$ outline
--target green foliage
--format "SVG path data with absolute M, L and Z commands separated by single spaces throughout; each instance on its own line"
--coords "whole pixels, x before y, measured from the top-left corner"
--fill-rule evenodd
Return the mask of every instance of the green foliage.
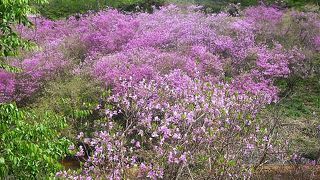
M 0 69 L 3 69 L 7 71 L 7 72 L 16 73 L 22 72 L 22 69 L 9 65 L 3 61 L 0 60 Z
M 14 31 L 14 26 L 19 24 L 20 25 L 30 26 L 33 24 L 28 20 L 27 16 L 35 12 L 30 4 L 32 3 L 37 4 L 41 4 L 46 2 L 46 0 L 33 0 L 35 1 L 29 0 L 1 0 L 0 3 L 0 56 L 8 56 L 17 55 L 19 48 L 30 48 L 32 45 L 32 43 L 26 40 L 21 39 L 21 37 Z
M 290 146 L 288 147 L 289 152 L 297 152 L 304 157 L 307 158 L 316 160 L 320 154 L 319 144 L 320 145 L 319 135 L 320 113 L 320 79 L 318 75 L 313 77 L 307 78 L 305 79 L 294 77 L 287 79 L 282 79 L 277 81 L 277 86 L 281 89 L 282 93 L 281 101 L 277 104 L 269 107 L 269 114 L 274 114 L 275 110 L 273 109 L 275 108 L 279 111 L 281 122 L 279 137 L 285 137 L 284 142 L 289 142 Z
M 48 112 L 41 116 L 37 116 L 32 112 L 19 110 L 14 104 L 2 104 L 0 107 L 0 179 L 12 178 L 13 179 L 45 179 L 55 175 L 53 174 L 62 168 L 58 161 L 61 158 L 67 153 L 70 142 L 59 134 L 66 126 L 65 118 Z
M 285 3 L 290 7 L 300 7 L 304 6 L 308 4 L 318 4 L 319 6 L 319 1 L 317 0 L 285 0 Z
M 140 11 L 153 12 L 153 6 L 157 8 L 165 4 L 166 0 L 138 0 L 132 1 L 128 0 L 127 2 L 131 2 L 129 3 L 123 3 L 116 6 L 113 6 L 121 10 L 126 11 Z M 138 10 L 137 8 L 138 6 Z
M 66 75 L 47 84 L 41 97 L 39 97 L 37 102 L 32 105 L 32 109 L 38 114 L 42 114 L 48 111 L 52 111 L 66 118 L 67 121 L 70 126 L 68 130 L 64 134 L 65 136 L 72 137 L 76 136 L 80 132 L 85 132 L 89 133 L 94 131 L 93 122 L 100 118 L 93 115 L 93 110 L 97 107 L 97 103 L 102 93 L 102 89 L 97 85 L 95 81 L 90 78 L 86 76 L 78 76 Z
M 219 12 L 224 10 L 226 6 L 230 3 L 234 3 L 235 4 L 240 3 L 242 8 L 250 6 L 254 6 L 259 4 L 259 0 L 167 0 L 167 2 L 171 3 L 188 4 L 193 3 L 201 5 L 205 7 L 205 11 L 210 13 L 215 12 Z M 310 4 L 316 4 L 320 2 L 317 0 L 285 0 L 281 1 L 277 0 L 263 0 L 263 1 L 266 5 L 277 4 L 283 6 L 302 8 L 307 5 Z
M 37 6 L 37 8 L 41 14 L 45 17 L 52 19 L 56 19 L 64 17 L 66 17 L 79 13 L 84 13 L 88 11 L 89 10 L 97 10 L 103 6 L 105 6 L 104 1 L 102 0 L 49 0 L 49 4 L 43 4 L 39 6 Z
M 57 19 L 71 16 L 80 13 L 85 13 L 90 10 L 91 11 L 97 11 L 109 7 L 117 8 L 121 10 L 128 11 L 132 11 L 136 10 L 136 6 L 140 6 L 142 10 L 150 11 L 152 5 L 160 5 L 164 3 L 164 0 L 108 0 L 49 0 L 49 4 L 38 5 L 37 8 L 43 16 L 52 19 Z
M 286 93 L 286 97 L 281 101 L 280 106 L 282 110 L 282 114 L 287 117 L 292 118 L 299 118 L 304 117 L 306 118 L 314 115 L 315 114 L 320 114 L 320 79 L 316 77 L 305 79 L 298 78 L 294 78 L 289 80 L 280 80 L 277 82 L 278 86 L 282 89 L 282 91 Z
M 250 6 L 257 5 L 259 1 L 257 0 L 167 0 L 168 3 L 187 4 L 197 4 L 205 7 L 205 11 L 208 13 L 216 13 L 222 11 L 224 11 L 228 4 L 233 3 L 235 4 L 240 3 L 241 5 L 241 7 L 245 7 Z

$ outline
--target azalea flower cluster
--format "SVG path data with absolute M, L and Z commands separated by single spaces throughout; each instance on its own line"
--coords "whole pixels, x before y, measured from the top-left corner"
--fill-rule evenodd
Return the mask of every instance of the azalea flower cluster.
M 136 177 L 156 179 L 171 179 L 179 176 L 183 177 L 204 178 L 209 174 L 214 177 L 231 178 L 249 177 L 251 172 L 249 162 L 255 162 L 261 156 L 268 131 L 262 132 L 263 125 L 254 116 L 263 106 L 264 102 L 258 97 L 237 94 L 230 92 L 228 84 L 214 84 L 190 77 L 179 69 L 150 81 L 143 80 L 137 83 L 133 79 L 122 80 L 120 84 L 124 91 L 120 93 L 116 93 L 108 98 L 108 104 L 114 104 L 112 108 L 106 110 L 106 115 L 111 121 L 105 125 L 107 131 L 97 132 L 95 137 L 87 141 L 93 152 L 86 161 L 81 174 L 61 172 L 57 176 L 73 179 L 121 179 L 134 173 Z M 83 147 L 77 154 L 80 158 L 84 156 Z M 199 174 L 195 173 L 199 167 L 203 172 Z
M 132 77 L 137 82 L 143 79 L 152 79 L 157 76 L 166 74 L 175 69 L 181 69 L 191 77 L 201 78 L 206 81 L 217 82 L 224 81 L 231 78 L 237 89 L 243 92 L 259 93 L 268 96 L 270 102 L 277 100 L 277 88 L 273 86 L 273 79 L 279 77 L 287 77 L 293 71 L 294 64 L 300 64 L 306 61 L 305 53 L 307 48 L 309 54 L 319 49 L 319 17 L 316 13 L 285 12 L 273 8 L 261 6 L 245 9 L 243 17 L 231 17 L 223 13 L 207 15 L 201 12 L 197 8 L 191 7 L 184 10 L 172 5 L 150 14 L 146 13 L 126 14 L 111 9 L 93 14 L 86 14 L 79 18 L 70 18 L 66 20 L 52 21 L 41 18 L 34 19 L 35 29 L 28 29 L 21 27 L 17 28 L 25 38 L 36 41 L 40 47 L 33 53 L 27 53 L 18 60 L 11 60 L 12 64 L 24 70 L 19 74 L 11 74 L 7 72 L 4 77 L 11 77 L 14 84 L 1 89 L 1 101 L 20 100 L 33 95 L 50 77 L 63 69 L 76 61 L 77 67 L 73 67 L 75 72 L 79 72 L 79 67 L 105 83 L 109 86 L 117 88 L 120 77 L 125 78 Z M 303 46 L 297 42 L 291 47 L 282 47 L 277 41 L 277 37 L 287 36 L 298 36 L 306 42 Z M 280 24 L 287 18 L 287 14 L 291 15 L 294 23 L 300 31 L 290 31 L 291 26 L 287 28 Z M 5 86 L 8 78 L 1 78 L 1 85 Z M 261 93 L 257 91 L 264 89 Z

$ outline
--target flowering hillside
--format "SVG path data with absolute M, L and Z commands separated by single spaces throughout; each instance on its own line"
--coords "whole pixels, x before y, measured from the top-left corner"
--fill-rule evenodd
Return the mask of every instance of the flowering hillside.
M 62 178 L 87 179 L 120 179 L 127 178 L 133 174 L 137 177 L 155 179 L 171 179 L 175 178 L 206 179 L 213 177 L 224 179 L 250 178 L 256 168 L 266 160 L 280 162 L 284 157 L 266 157 L 267 152 L 277 152 L 282 148 L 270 140 L 274 130 L 272 122 L 257 115 L 268 105 L 277 103 L 281 98 L 281 91 L 276 82 L 294 77 L 308 77 L 320 75 L 320 71 L 314 65 L 319 57 L 320 45 L 320 14 L 279 9 L 263 6 L 245 8 L 239 17 L 232 17 L 225 13 L 213 14 L 205 14 L 196 5 L 185 8 L 170 5 L 152 13 L 123 13 L 112 9 L 62 20 L 53 21 L 42 18 L 34 18 L 35 28 L 16 27 L 17 31 L 25 38 L 36 42 L 39 47 L 31 52 L 26 52 L 19 58 L 10 59 L 11 65 L 21 69 L 21 72 L 13 73 L 0 69 L 0 103 L 16 102 L 25 106 L 34 103 L 36 98 L 41 97 L 44 90 L 53 82 L 67 74 L 72 77 L 88 76 L 105 92 L 111 92 L 106 96 L 100 94 L 101 102 L 95 109 L 104 120 L 92 135 L 80 133 L 79 141 L 84 141 L 91 149 L 89 154 L 83 145 L 76 148 L 77 156 L 85 162 L 80 172 L 61 171 L 56 175 Z

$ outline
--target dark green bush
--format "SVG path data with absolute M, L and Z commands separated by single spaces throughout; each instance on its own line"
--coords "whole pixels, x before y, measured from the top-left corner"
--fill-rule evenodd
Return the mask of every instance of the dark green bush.
M 98 10 L 104 4 L 100 4 L 105 1 L 101 0 L 49 0 L 49 4 L 44 4 L 40 6 L 36 6 L 42 16 L 52 19 L 57 19 L 63 17 L 67 17 L 74 14 L 79 13 L 84 13 L 88 11 L 89 10 Z
M 37 116 L 30 111 L 25 111 L 18 109 L 14 104 L 2 104 L 0 107 L 0 179 L 47 179 L 55 175 L 56 172 L 62 168 L 58 161 L 67 154 L 70 143 L 67 139 L 61 136 L 59 132 L 63 130 L 66 125 L 66 121 L 63 117 L 47 112 L 41 116 Z
M 0 62 L 3 57 L 10 56 L 14 56 L 18 54 L 21 48 L 25 49 L 29 49 L 35 45 L 27 40 L 21 38 L 19 34 L 15 32 L 14 28 L 11 28 L 16 25 L 20 25 L 31 26 L 31 22 L 28 20 L 27 15 L 34 12 L 34 7 L 30 6 L 29 1 L 23 0 L 7 0 L 5 1 L 1 0 L 0 3 Z M 33 3 L 39 5 L 46 2 L 46 0 L 34 0 Z
M 103 96 L 103 89 L 91 78 L 87 76 L 80 76 L 64 75 L 66 76 L 59 77 L 53 81 L 47 84 L 47 85 L 43 90 L 42 96 L 38 98 L 36 102 L 32 105 L 32 109 L 38 114 L 43 114 L 48 111 L 52 111 L 61 116 L 65 117 L 68 124 L 68 131 L 63 132 L 63 135 L 71 138 L 76 137 L 78 133 L 83 132 L 89 134 L 97 130 L 94 126 L 100 122 L 100 117 L 95 114 L 94 110 L 98 104 L 99 98 Z
M 57 19 L 67 17 L 79 13 L 85 13 L 88 11 L 97 11 L 109 7 L 117 8 L 117 9 L 125 11 L 136 11 L 139 5 L 139 10 L 144 11 L 148 11 L 148 12 L 152 11 L 152 6 L 159 6 L 163 4 L 165 0 L 49 0 L 49 3 L 37 7 L 41 15 L 51 19 Z
M 204 6 L 207 12 L 218 12 L 224 10 L 227 5 L 228 7 L 228 4 L 233 3 L 235 4 L 240 3 L 242 8 L 250 6 L 260 5 L 259 0 L 168 0 L 168 2 L 172 2 L 177 3 L 175 2 L 194 3 Z M 282 0 L 284 1 L 276 0 L 264 0 L 263 3 L 267 5 L 270 5 L 275 4 L 281 7 L 292 7 L 301 8 L 306 5 L 309 4 L 316 4 L 320 2 L 317 0 Z

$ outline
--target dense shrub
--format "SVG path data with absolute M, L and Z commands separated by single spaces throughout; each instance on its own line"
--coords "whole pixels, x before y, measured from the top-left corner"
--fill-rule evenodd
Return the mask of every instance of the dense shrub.
M 41 84 L 62 68 L 71 63 L 67 52 L 60 50 L 65 47 L 73 51 L 78 51 L 77 59 L 80 66 L 87 70 L 92 67 L 93 75 L 111 85 L 120 77 L 125 78 L 131 76 L 138 81 L 144 78 L 151 78 L 158 73 L 164 74 L 178 67 L 188 73 L 189 76 L 196 77 L 200 76 L 204 79 L 217 81 L 232 77 L 237 83 L 239 79 L 253 75 L 257 82 L 252 82 L 252 86 L 257 83 L 270 90 L 270 100 L 275 99 L 276 90 L 272 83 L 273 78 L 288 76 L 293 70 L 294 64 L 299 64 L 308 54 L 308 60 L 312 59 L 312 52 L 317 51 L 317 38 L 318 16 L 314 14 L 303 14 L 293 18 L 289 22 L 301 19 L 307 20 L 297 26 L 302 30 L 289 27 L 278 33 L 276 21 L 280 24 L 283 17 L 285 26 L 286 22 L 281 12 L 272 8 L 261 7 L 246 9 L 246 17 L 232 18 L 224 14 L 214 15 L 206 15 L 194 11 L 186 12 L 173 6 L 151 14 L 141 13 L 137 16 L 125 15 L 113 10 L 83 17 L 79 20 L 75 19 L 54 22 L 43 19 L 37 19 L 38 26 L 35 32 L 28 30 L 23 30 L 22 34 L 28 38 L 34 39 L 43 47 L 36 52 L 26 56 L 22 62 L 17 61 L 12 63 L 25 70 L 21 73 L 16 74 L 14 89 L 19 90 L 15 99 L 20 99 L 26 95 L 30 95 L 38 89 Z M 280 40 L 285 32 L 291 41 L 298 37 L 305 44 L 299 44 L 294 40 L 289 47 Z M 5 93 L 10 97 L 14 90 L 7 88 Z M 75 43 L 68 43 L 72 38 Z M 279 43 L 275 42 L 274 38 L 281 41 Z M 166 59 L 166 63 L 162 63 L 162 59 Z M 310 51 L 306 55 L 303 51 Z M 80 38 L 77 34 L 81 34 Z
M 96 83 L 93 79 L 83 75 L 69 75 L 63 74 L 63 76 L 57 78 L 53 81 L 51 81 L 46 85 L 41 94 L 34 102 L 30 105 L 36 114 L 44 114 L 48 111 L 52 111 L 61 116 L 65 117 L 68 127 L 62 134 L 70 139 L 74 139 L 78 133 L 83 132 L 87 134 L 93 133 L 94 131 L 99 129 L 100 125 L 99 124 L 103 120 L 102 117 L 95 109 L 100 98 L 104 97 L 102 89 L 97 82 Z
M 107 110 L 106 115 L 111 119 L 117 116 L 122 118 L 106 124 L 107 130 L 97 133 L 95 137 L 88 142 L 93 148 L 94 154 L 88 160 L 83 169 L 83 173 L 76 178 L 111 179 L 120 179 L 126 176 L 126 172 L 132 168 L 138 167 L 137 172 L 141 177 L 155 179 L 161 178 L 170 179 L 181 176 L 181 177 L 205 178 L 209 175 L 219 178 L 250 177 L 250 165 L 245 164 L 250 161 L 254 162 L 262 155 L 265 139 L 269 130 L 259 131 L 264 128 L 255 115 L 264 103 L 260 102 L 259 98 L 233 94 L 228 91 L 228 86 L 224 84 L 216 85 L 204 82 L 199 79 L 193 79 L 180 71 L 175 71 L 165 76 L 149 82 L 143 81 L 136 83 L 130 80 L 121 82 L 121 86 L 125 89 L 125 93 L 117 93 L 107 99 L 110 104 L 114 104 L 113 108 Z M 70 178 L 74 176 L 62 173 L 61 176 Z M 81 148 L 78 153 L 80 157 L 84 155 Z
M 66 124 L 65 119 L 48 112 L 41 117 L 37 117 L 31 112 L 20 110 L 13 104 L 1 104 L 0 109 L 0 178 L 25 179 L 39 179 L 52 177 L 62 166 L 58 163 L 59 159 L 65 156 L 68 151 L 68 147 L 70 146 L 70 142 L 65 138 L 60 136 L 59 132 L 65 128 Z

